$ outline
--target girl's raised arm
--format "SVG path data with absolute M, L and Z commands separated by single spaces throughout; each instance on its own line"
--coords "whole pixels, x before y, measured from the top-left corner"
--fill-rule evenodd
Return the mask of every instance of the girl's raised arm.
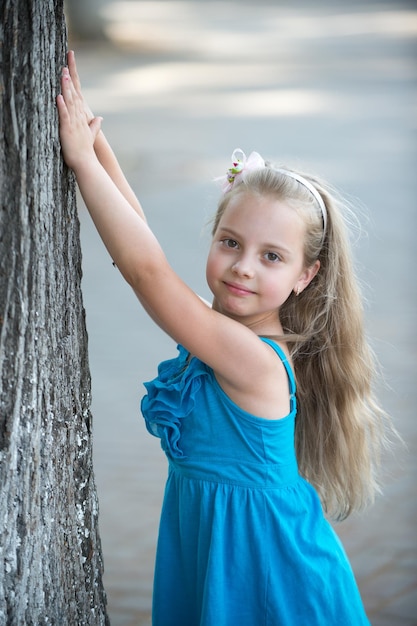
M 252 330 L 208 307 L 172 270 L 157 240 L 141 215 L 137 212 L 100 161 L 95 150 L 95 142 L 100 131 L 101 119 L 95 118 L 88 124 L 83 101 L 72 82 L 69 70 L 64 68 L 62 78 L 62 93 L 57 99 L 60 122 L 60 134 L 63 153 L 67 165 L 74 170 L 81 193 L 97 229 L 113 260 L 150 315 L 174 340 L 211 367 L 216 373 L 220 383 L 227 393 L 246 410 L 267 417 L 285 416 L 288 409 L 288 386 L 285 372 L 272 349 L 261 341 Z M 277 388 L 284 390 L 277 395 Z

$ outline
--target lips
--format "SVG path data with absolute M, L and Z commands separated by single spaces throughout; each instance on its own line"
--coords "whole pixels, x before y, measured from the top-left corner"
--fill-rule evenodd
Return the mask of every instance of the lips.
M 255 293 L 242 285 L 234 283 L 232 283 L 224 281 L 224 283 L 229 292 L 233 293 L 235 295 L 245 296 L 252 295 Z

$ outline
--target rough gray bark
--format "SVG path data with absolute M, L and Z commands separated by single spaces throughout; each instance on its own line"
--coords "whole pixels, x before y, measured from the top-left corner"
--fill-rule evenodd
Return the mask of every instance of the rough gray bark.
M 43 625 L 71 626 L 108 624 L 105 595 L 102 584 L 102 561 L 98 525 L 98 508 L 92 465 L 90 397 L 90 378 L 87 354 L 87 339 L 81 291 L 81 259 L 74 179 L 61 160 L 55 99 L 59 89 L 59 74 L 65 59 L 66 35 L 62 0 L 0 0 L 0 402 L 0 625 L 20 626 Z

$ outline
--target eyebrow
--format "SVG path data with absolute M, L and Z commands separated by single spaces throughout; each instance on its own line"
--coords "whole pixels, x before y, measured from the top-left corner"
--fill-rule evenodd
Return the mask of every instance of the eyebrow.
M 282 251 L 291 256 L 291 251 L 286 247 L 282 245 L 275 243 L 270 243 L 266 242 L 261 245 L 265 248 L 276 249 Z M 237 239 L 241 239 L 240 235 L 232 229 L 226 226 L 221 226 L 218 230 L 224 234 L 228 234 Z

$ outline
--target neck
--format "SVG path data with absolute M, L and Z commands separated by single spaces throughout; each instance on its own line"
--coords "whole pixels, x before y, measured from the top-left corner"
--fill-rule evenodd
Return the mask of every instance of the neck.
M 216 300 L 214 298 L 212 305 L 213 310 L 219 312 L 240 323 L 248 328 L 258 335 L 273 336 L 279 336 L 283 335 L 283 331 L 277 311 L 270 311 L 258 316 L 254 317 L 251 316 L 247 318 L 229 315 L 220 309 Z

